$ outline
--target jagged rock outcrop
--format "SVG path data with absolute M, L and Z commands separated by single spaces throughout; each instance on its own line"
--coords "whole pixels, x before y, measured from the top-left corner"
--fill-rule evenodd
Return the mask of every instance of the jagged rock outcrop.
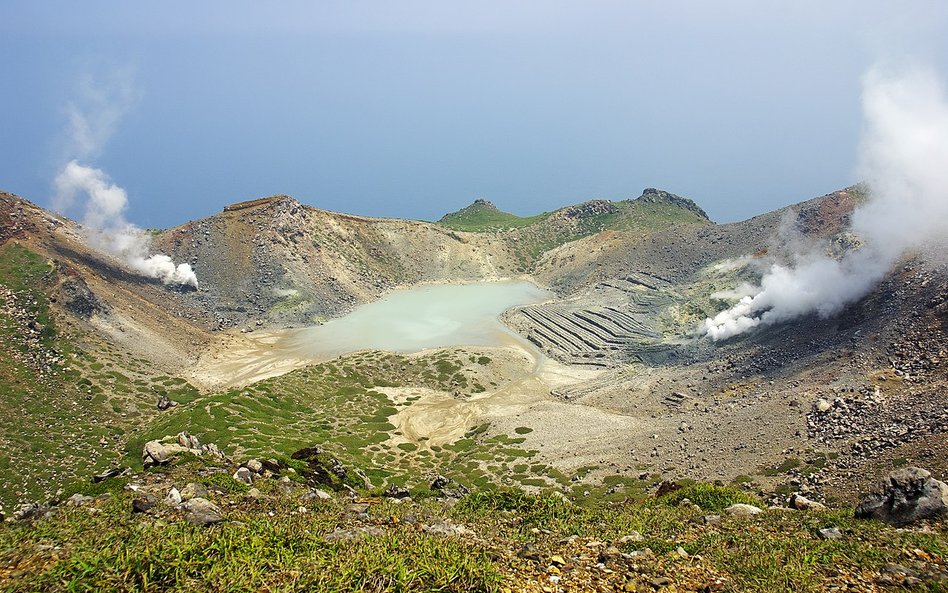
M 882 493 L 875 493 L 865 496 L 855 509 L 855 517 L 877 519 L 898 526 L 904 526 L 921 520 L 937 518 L 948 514 L 948 484 L 932 478 L 929 471 L 916 467 L 910 467 L 890 472 L 882 486 Z
M 214 443 L 201 444 L 197 437 L 186 432 L 182 432 L 175 437 L 166 437 L 161 440 L 148 441 L 143 448 L 142 458 L 144 467 L 167 464 L 177 453 L 187 452 L 221 461 L 227 461 L 226 457 Z M 173 438 L 177 442 L 168 442 Z
M 65 309 L 80 318 L 87 320 L 98 314 L 104 314 L 110 312 L 110 307 L 95 295 L 84 279 L 72 270 L 68 269 L 64 271 L 65 277 L 59 287 L 59 291 Z

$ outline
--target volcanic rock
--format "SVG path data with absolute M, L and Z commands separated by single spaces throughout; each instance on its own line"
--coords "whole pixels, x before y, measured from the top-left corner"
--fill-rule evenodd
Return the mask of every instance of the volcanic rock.
M 788 503 L 791 508 L 798 510 L 825 510 L 826 506 L 821 503 L 811 500 L 797 493 L 790 496 Z
M 948 514 L 948 484 L 932 478 L 930 472 L 921 468 L 911 467 L 890 472 L 883 484 L 883 492 L 870 494 L 864 497 L 855 510 L 855 517 L 877 519 L 899 527 L 919 521 Z
M 727 515 L 734 517 L 747 517 L 759 514 L 763 510 L 755 506 L 741 503 L 737 503 L 726 508 L 724 511 Z
M 206 487 L 200 484 L 192 483 L 187 483 L 180 491 L 180 497 L 182 501 L 187 501 L 196 498 L 208 498 L 208 491 Z
M 181 494 L 177 488 L 172 487 L 169 491 L 165 499 L 166 503 L 171 506 L 176 506 L 182 503 L 183 499 Z
M 142 513 L 147 512 L 153 508 L 158 502 L 155 496 L 151 494 L 145 493 L 134 498 L 132 502 L 132 511 Z
M 244 467 L 239 467 L 233 475 L 234 480 L 249 485 L 253 484 L 253 474 L 248 468 Z
M 225 520 L 221 513 L 220 509 L 213 503 L 203 498 L 194 498 L 184 503 L 183 507 L 185 511 L 185 520 L 196 525 L 207 525 L 217 523 Z
M 157 440 L 153 440 L 148 442 L 144 445 L 142 458 L 144 467 L 148 468 L 157 465 L 161 465 L 169 462 L 173 455 L 180 452 L 188 450 L 184 447 L 177 444 L 164 444 Z

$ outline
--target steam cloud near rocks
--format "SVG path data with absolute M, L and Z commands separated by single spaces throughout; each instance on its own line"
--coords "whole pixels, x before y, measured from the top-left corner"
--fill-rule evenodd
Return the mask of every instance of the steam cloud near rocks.
M 903 254 L 932 241 L 943 241 L 948 235 L 948 102 L 942 83 L 932 71 L 917 68 L 898 75 L 873 68 L 863 79 L 864 132 L 860 150 L 859 173 L 869 189 L 869 199 L 853 212 L 850 230 L 860 238 L 862 245 L 838 258 L 831 257 L 813 246 L 796 254 L 789 265 L 774 263 L 761 279 L 759 286 L 745 286 L 739 301 L 730 308 L 703 322 L 698 332 L 716 341 L 726 339 L 762 325 L 770 325 L 815 312 L 823 318 L 837 314 L 842 308 L 866 295 L 885 275 Z
M 86 196 L 82 221 L 86 228 L 88 241 L 97 247 L 123 258 L 133 269 L 146 276 L 158 279 L 167 284 L 187 285 L 198 289 L 198 280 L 190 265 L 186 263 L 175 265 L 169 256 L 161 254 L 148 255 L 151 241 L 147 233 L 125 220 L 124 215 L 128 202 L 126 191 L 112 182 L 102 170 L 82 165 L 74 160 L 68 163 L 55 179 L 57 201 L 61 204 L 71 204 L 79 193 Z
M 63 213 L 78 201 L 82 202 L 82 221 L 87 240 L 96 247 L 121 258 L 134 270 L 148 277 L 157 279 L 166 284 L 174 284 L 198 288 L 198 280 L 191 266 L 186 263 L 176 265 L 168 255 L 151 253 L 151 236 L 124 218 L 129 199 L 125 190 L 112 182 L 105 171 L 78 163 L 77 158 L 92 158 L 99 155 L 121 119 L 134 102 L 135 94 L 129 71 L 116 69 L 108 79 L 99 84 L 88 76 L 80 85 L 81 104 L 71 103 L 67 108 L 70 126 L 67 151 L 72 157 L 55 178 L 53 205 Z

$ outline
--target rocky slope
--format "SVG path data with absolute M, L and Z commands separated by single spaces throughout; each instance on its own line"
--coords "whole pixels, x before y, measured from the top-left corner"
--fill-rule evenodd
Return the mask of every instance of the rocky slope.
M 5 393 L 19 394 L 17 383 L 40 367 L 57 370 L 56 389 L 68 403 L 54 406 L 82 414 L 81 400 L 92 402 L 111 432 L 63 430 L 63 444 L 104 448 L 91 467 L 102 466 L 153 424 L 157 395 L 171 393 L 189 415 L 207 409 L 206 421 L 221 424 L 215 410 L 254 419 L 261 407 L 274 416 L 303 408 L 321 412 L 329 405 L 307 400 L 293 378 L 241 392 L 197 393 L 209 386 L 193 373 L 195 364 L 246 332 L 308 324 L 341 314 L 396 287 L 420 283 L 526 277 L 555 289 L 557 301 L 509 313 L 507 322 L 567 368 L 593 369 L 589 378 L 541 396 L 550 400 L 504 418 L 494 418 L 484 440 L 515 435 L 526 453 L 556 471 L 552 483 L 620 475 L 631 480 L 643 472 L 668 477 L 734 480 L 768 491 L 791 484 L 826 496 L 845 497 L 846 481 L 883 472 L 879 462 L 901 466 L 914 459 L 938 470 L 944 463 L 946 423 L 939 397 L 946 385 L 946 271 L 942 259 L 921 253 L 903 262 L 873 293 L 828 321 L 807 317 L 716 345 L 690 334 L 697 323 L 726 304 L 710 295 L 756 277 L 759 263 L 787 254 L 787 237 L 803 237 L 839 249 L 850 212 L 862 197 L 855 187 L 737 223 L 717 226 L 691 201 L 651 188 L 634 200 L 587 202 L 530 218 L 482 217 L 493 205 L 483 204 L 439 223 L 358 217 L 319 210 L 282 195 L 230 205 L 222 213 L 156 234 L 154 248 L 193 265 L 200 281 L 200 290 L 176 290 L 133 273 L 122 262 L 89 248 L 78 225 L 9 194 L 0 194 L 0 247 L 3 318 L 10 335 L 23 334 L 26 343 L 10 339 L 3 346 L 10 368 L 4 370 Z M 327 384 L 370 399 L 361 380 L 384 381 L 346 358 Z M 423 376 L 414 387 L 438 391 L 448 397 L 466 397 L 458 387 Z M 479 353 L 466 353 L 458 364 L 458 381 L 477 372 Z M 372 458 L 400 457 L 366 437 Z M 10 447 L 21 427 L 8 423 L 2 436 Z M 35 414 L 27 434 L 42 434 L 42 413 Z M 24 410 L 30 406 L 10 395 L 4 410 Z M 433 377 L 455 361 L 431 361 Z M 32 270 L 28 284 L 13 286 L 26 267 Z M 23 443 L 16 458 L 27 462 L 31 443 Z M 48 327 L 57 341 L 44 343 L 39 336 Z M 250 422 L 242 431 L 274 430 Z M 45 388 L 32 386 L 28 396 L 38 399 Z M 463 217 L 467 230 L 452 230 Z

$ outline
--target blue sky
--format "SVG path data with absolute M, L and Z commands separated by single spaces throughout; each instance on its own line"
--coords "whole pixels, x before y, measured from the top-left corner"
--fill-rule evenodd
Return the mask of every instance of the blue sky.
M 104 170 L 129 193 L 128 219 L 145 227 L 167 227 L 217 212 L 228 203 L 283 192 L 320 208 L 370 215 L 433 219 L 483 196 L 508 211 L 527 215 L 588 199 L 637 197 L 644 187 L 659 187 L 697 200 L 717 222 L 738 220 L 852 184 L 861 124 L 859 79 L 876 62 L 921 63 L 948 73 L 948 3 L 915 1 L 770 2 L 725 0 L 714 2 L 558 1 L 248 2 L 0 2 L 0 187 L 43 205 L 51 205 L 53 178 L 70 158 Z M 77 150 L 69 111 L 81 111 L 94 125 L 94 149 Z

